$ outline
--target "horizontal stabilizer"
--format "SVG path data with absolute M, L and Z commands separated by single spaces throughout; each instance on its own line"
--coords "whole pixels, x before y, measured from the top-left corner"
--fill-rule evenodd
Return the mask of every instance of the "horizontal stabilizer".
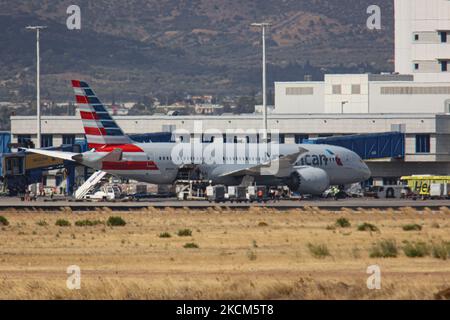
M 77 162 L 81 161 L 82 157 L 82 154 L 78 153 L 72 153 L 68 152 L 56 151 L 37 149 L 24 149 L 28 152 L 29 152 L 46 156 L 53 158 L 61 159 L 64 160 Z
M 36 149 L 26 149 L 27 152 L 43 155 L 53 158 L 76 162 L 85 165 L 93 167 L 101 167 L 102 162 L 118 162 L 122 160 L 122 155 L 123 153 L 121 149 L 118 148 L 104 155 L 102 153 L 92 152 L 82 153 L 84 154 L 65 152 L 59 151 L 55 151 Z

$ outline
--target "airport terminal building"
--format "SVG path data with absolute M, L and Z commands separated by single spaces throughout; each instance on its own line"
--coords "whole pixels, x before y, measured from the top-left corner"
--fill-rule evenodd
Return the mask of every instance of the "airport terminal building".
M 450 65 L 450 1 L 442 0 L 423 1 L 419 0 L 395 0 L 395 7 L 395 58 L 396 74 L 360 74 L 326 75 L 323 81 L 275 82 L 275 106 L 268 119 L 268 128 L 279 130 L 281 143 L 301 143 L 308 139 L 357 134 L 369 134 L 396 131 L 404 133 L 404 152 L 402 157 L 367 159 L 376 183 L 392 183 L 402 176 L 418 174 L 450 175 Z M 263 123 L 261 114 L 248 115 L 194 116 L 119 116 L 115 118 L 124 131 L 129 134 L 172 131 L 176 129 L 184 129 L 192 133 L 200 122 L 203 130 L 215 129 L 225 133 L 227 129 L 262 129 Z M 84 139 L 84 132 L 79 116 L 42 117 L 42 146 L 55 146 L 72 143 L 77 139 Z M 12 129 L 12 141 L 36 140 L 36 117 L 15 116 L 11 117 Z
M 421 174 L 427 174 L 446 175 L 450 174 L 450 114 L 425 114 L 407 114 L 271 114 L 268 122 L 270 128 L 280 130 L 280 143 L 302 143 L 307 139 L 324 137 L 368 133 L 375 133 L 386 132 L 399 129 L 405 133 L 405 153 L 403 159 L 390 158 L 367 160 L 372 171 L 375 181 L 392 181 L 404 175 Z M 223 116 L 188 116 L 177 117 L 169 116 L 149 116 L 141 117 L 121 116 L 115 118 L 124 131 L 130 134 L 167 131 L 167 128 L 185 129 L 192 133 L 196 124 L 201 123 L 203 130 L 214 129 L 224 132 L 228 129 L 262 128 L 261 115 L 245 115 Z M 56 146 L 84 138 L 83 128 L 79 117 L 43 117 L 42 122 L 42 138 L 43 146 Z M 13 142 L 19 142 L 28 139 L 35 140 L 35 133 L 36 121 L 35 117 L 13 117 L 12 122 Z

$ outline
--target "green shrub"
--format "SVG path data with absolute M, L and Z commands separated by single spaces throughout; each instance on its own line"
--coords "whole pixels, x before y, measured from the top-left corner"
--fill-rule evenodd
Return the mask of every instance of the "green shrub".
M 420 231 L 422 230 L 422 226 L 417 224 L 407 224 L 409 225 L 404 225 L 403 228 L 404 231 Z
M 192 236 L 192 230 L 188 229 L 180 229 L 177 234 L 178 236 L 183 237 L 187 237 Z
M 377 232 L 380 230 L 375 225 L 368 223 L 363 223 L 358 226 L 358 231 L 366 231 Z
M 69 221 L 62 219 L 60 219 L 56 221 L 55 225 L 61 227 L 67 227 L 71 226 L 71 223 Z
M 431 249 L 431 253 L 433 257 L 438 259 L 447 260 L 450 256 L 450 242 L 443 242 L 443 241 L 440 243 L 436 243 L 432 244 Z
M 255 261 L 257 259 L 257 255 L 255 251 L 251 250 L 248 250 L 247 252 L 247 256 L 250 261 Z
M 398 251 L 396 243 L 394 240 L 382 240 L 378 242 L 371 248 L 370 253 L 370 257 L 373 258 L 392 258 L 397 257 L 398 253 Z
M 428 255 L 429 255 L 429 247 L 426 243 L 422 242 L 413 243 L 407 242 L 403 249 L 404 254 L 408 257 L 413 257 L 411 258 L 420 257 L 424 257 Z
M 0 225 L 3 226 L 7 226 L 9 225 L 9 221 L 3 216 L 0 216 Z
M 338 218 L 336 222 L 336 226 L 343 228 L 347 228 L 351 227 L 351 224 L 348 219 L 344 218 Z
M 261 222 L 257 225 L 260 227 L 268 227 L 268 224 L 265 222 Z
M 105 223 L 99 220 L 91 220 L 85 219 L 87 220 L 80 220 L 75 222 L 75 225 L 79 227 L 97 226 L 98 225 L 104 224 Z
M 117 216 L 118 217 L 109 217 L 109 219 L 107 221 L 107 225 L 110 226 L 124 226 L 126 225 L 126 221 L 122 218 Z
M 163 232 L 165 233 L 162 233 L 158 236 L 161 238 L 171 238 L 171 234 L 167 232 Z
M 326 245 L 324 244 L 315 245 L 310 243 L 307 246 L 309 250 L 312 255 L 313 256 L 317 258 L 324 258 L 331 255 Z
M 45 220 L 41 220 L 36 223 L 38 226 L 44 227 L 49 225 L 48 224 Z
M 431 227 L 437 229 L 441 228 L 440 227 L 439 223 L 435 222 L 433 223 L 432 223 Z
M 184 248 L 189 249 L 198 249 L 199 247 L 197 244 L 193 243 L 186 243 L 184 246 Z

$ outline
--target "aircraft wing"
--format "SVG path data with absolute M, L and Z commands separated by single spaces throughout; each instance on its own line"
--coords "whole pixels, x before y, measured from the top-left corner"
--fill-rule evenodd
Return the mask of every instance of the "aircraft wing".
M 283 171 L 286 169 L 290 169 L 295 163 L 300 155 L 308 152 L 308 150 L 304 148 L 299 147 L 299 151 L 288 155 L 284 155 L 276 159 L 269 161 L 265 163 L 238 170 L 227 172 L 222 174 L 221 177 L 230 177 L 243 176 L 250 175 L 248 176 L 271 175 L 276 175 L 277 172 Z
M 83 154 L 58 151 L 45 150 L 37 149 L 24 149 L 28 152 L 43 155 L 50 157 L 64 160 L 77 162 L 81 160 L 82 159 L 82 155 Z

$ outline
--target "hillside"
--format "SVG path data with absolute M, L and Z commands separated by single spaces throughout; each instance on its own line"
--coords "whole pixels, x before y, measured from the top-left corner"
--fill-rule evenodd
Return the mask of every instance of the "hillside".
M 20 1 L 0 0 L 0 26 L 3 31 L 0 35 L 0 100 L 21 100 L 34 96 L 34 34 L 23 28 L 30 24 L 44 24 L 49 26 L 42 37 L 43 98 L 71 100 L 71 91 L 66 82 L 69 78 L 77 77 L 89 80 L 105 99 L 137 99 L 145 95 L 162 95 L 174 93 L 248 94 L 259 90 L 260 68 L 260 34 L 249 26 L 251 22 L 263 20 L 273 22 L 268 38 L 269 80 L 298 80 L 311 73 L 316 80 L 325 72 L 359 72 L 392 70 L 393 40 L 392 1 L 382 0 L 378 1 L 383 10 L 383 31 L 370 31 L 366 29 L 366 9 L 373 2 L 366 0 L 303 0 L 226 1 L 212 0 L 159 0 L 141 1 L 137 0 L 121 1 L 115 0 L 77 1 L 82 11 L 82 31 L 68 31 L 65 25 L 67 7 L 73 2 L 41 0 Z

